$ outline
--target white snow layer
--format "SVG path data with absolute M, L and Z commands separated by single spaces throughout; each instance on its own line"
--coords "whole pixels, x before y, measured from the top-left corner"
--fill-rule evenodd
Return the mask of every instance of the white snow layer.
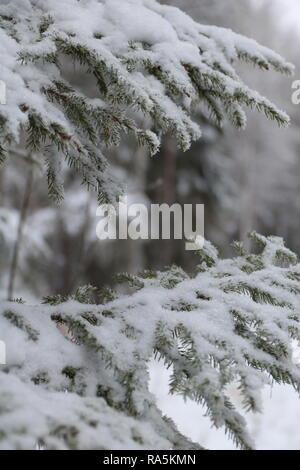
M 252 447 L 253 443 L 245 428 L 244 418 L 230 405 L 227 390 L 229 385 L 239 383 L 244 401 L 255 411 L 262 411 L 261 391 L 271 378 L 292 384 L 299 389 L 300 373 L 293 356 L 292 336 L 299 338 L 299 290 L 300 268 L 295 257 L 276 236 L 267 238 L 255 236 L 265 246 L 261 258 L 247 255 L 229 260 L 216 259 L 216 252 L 210 244 L 196 277 L 190 278 L 178 268 L 154 276 L 146 274 L 135 281 L 139 289 L 131 295 L 121 295 L 103 305 L 82 304 L 72 300 L 51 306 L 1 302 L 0 337 L 7 344 L 7 366 L 0 366 L 0 447 L 5 448 L 30 448 L 37 439 L 50 448 L 93 448 L 97 440 L 99 448 L 133 447 L 131 428 L 139 433 L 137 448 L 156 447 L 190 448 L 193 444 L 177 434 L 172 425 L 165 423 L 156 404 L 155 397 L 148 391 L 149 377 L 148 364 L 154 352 L 175 368 L 170 383 L 170 391 L 205 404 L 216 427 L 232 428 L 235 438 L 243 447 Z M 120 423 L 129 427 L 125 442 Z M 110 422 L 107 406 L 100 397 L 105 397 L 113 415 Z M 134 417 L 135 423 L 127 417 L 129 413 Z M 286 267 L 280 265 L 284 258 Z M 210 269 L 204 266 L 213 263 Z

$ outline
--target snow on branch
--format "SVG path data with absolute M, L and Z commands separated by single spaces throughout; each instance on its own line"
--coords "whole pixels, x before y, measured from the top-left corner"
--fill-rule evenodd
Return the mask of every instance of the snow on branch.
M 226 116 L 235 126 L 244 128 L 246 124 L 245 107 L 256 109 L 282 126 L 289 122 L 288 116 L 269 101 L 244 83 L 234 69 L 234 61 L 245 60 L 265 70 L 272 68 L 280 72 L 291 73 L 294 67 L 277 54 L 251 40 L 222 28 L 199 25 L 177 8 L 159 4 L 154 0 L 86 0 L 51 0 L 51 9 L 48 0 L 16 0 L 0 4 L 0 46 L 1 56 L 0 77 L 7 85 L 7 104 L 0 109 L 0 159 L 4 159 L 12 143 L 18 141 L 25 132 L 29 151 L 41 151 L 45 154 L 50 196 L 58 202 L 63 198 L 63 188 L 58 173 L 60 165 L 50 163 L 54 148 L 60 157 L 65 156 L 69 165 L 79 172 L 86 187 L 96 190 L 100 200 L 113 200 L 120 191 L 119 186 L 112 176 L 103 152 L 105 146 L 118 145 L 123 134 L 132 134 L 141 145 L 147 146 L 152 154 L 158 151 L 161 135 L 169 131 L 176 136 L 179 146 L 185 150 L 201 136 L 201 130 L 193 118 L 193 111 L 200 106 L 208 108 L 213 119 L 220 125 Z M 140 113 L 150 118 L 149 129 L 141 129 L 138 124 Z M 85 86 L 79 86 L 74 77 L 79 73 Z M 71 63 L 75 68 L 72 73 L 68 72 Z
M 231 259 L 220 259 L 216 249 L 208 242 L 198 254 L 200 259 L 195 274 L 190 276 L 175 266 L 164 272 L 143 271 L 139 276 L 120 275 L 117 282 L 127 282 L 131 287 L 131 294 L 125 295 L 111 290 L 99 292 L 91 286 L 78 289 L 71 297 L 54 296 L 45 298 L 42 305 L 30 305 L 13 302 L 1 302 L 0 326 L 1 338 L 7 345 L 7 364 L 0 372 L 0 448 L 32 448 L 38 441 L 48 448 L 71 449 L 94 448 L 159 448 L 188 449 L 201 448 L 178 433 L 173 422 L 163 416 L 148 388 L 149 378 L 148 364 L 153 355 L 173 368 L 169 386 L 170 392 L 193 400 L 205 406 L 214 426 L 223 426 L 239 447 L 249 449 L 254 445 L 246 429 L 245 420 L 234 407 L 227 393 L 228 384 L 238 383 L 246 410 L 261 411 L 260 391 L 265 384 L 272 382 L 291 384 L 299 393 L 300 385 L 300 370 L 293 360 L 292 340 L 300 340 L 299 316 L 300 268 L 296 255 L 286 248 L 279 237 L 263 237 L 253 232 L 250 237 L 261 246 L 261 254 L 251 254 L 239 243 L 233 244 L 238 256 Z

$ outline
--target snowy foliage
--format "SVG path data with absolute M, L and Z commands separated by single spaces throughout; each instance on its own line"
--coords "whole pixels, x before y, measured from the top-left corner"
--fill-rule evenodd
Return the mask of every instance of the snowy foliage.
M 7 84 L 7 104 L 0 109 L 0 153 L 3 160 L 13 142 L 18 142 L 25 137 L 30 152 L 43 151 L 47 170 L 50 196 L 58 202 L 63 198 L 63 183 L 60 170 L 63 154 L 70 166 L 77 170 L 88 187 L 96 190 L 100 199 L 112 200 L 121 190 L 111 174 L 102 147 L 119 144 L 122 133 L 132 134 L 140 144 L 148 146 L 152 155 L 157 151 L 161 135 L 169 131 L 175 135 L 181 148 L 185 150 L 201 135 L 201 130 L 191 116 L 199 104 L 207 106 L 214 120 L 221 124 L 224 112 L 235 126 L 244 128 L 246 124 L 245 107 L 257 109 L 282 125 L 288 123 L 288 117 L 265 98 L 249 88 L 241 79 L 232 66 L 238 60 L 249 62 L 265 70 L 272 69 L 285 73 L 291 73 L 294 68 L 275 53 L 251 40 L 225 29 L 200 25 L 176 8 L 160 4 L 154 0 L 111 0 L 107 1 L 85 0 L 52 0 L 50 15 L 48 0 L 23 0 L 5 1 L 0 4 L 0 45 L 1 55 L 0 76 Z M 93 78 L 87 92 L 73 82 L 74 73 L 67 73 L 70 62 L 85 74 L 87 81 Z M 150 129 L 140 129 L 137 117 L 140 113 L 151 119 Z
M 215 248 L 208 243 L 199 253 L 200 262 L 194 275 L 189 276 L 179 268 L 173 267 L 164 272 L 145 271 L 138 276 L 121 275 L 118 282 L 128 282 L 132 292 L 127 295 L 112 291 L 99 292 L 91 287 L 78 289 L 72 297 L 66 298 L 59 296 L 45 298 L 43 304 L 35 306 L 10 302 L 1 303 L 0 328 L 2 339 L 6 341 L 8 364 L 0 370 L 0 448 L 33 448 L 37 441 L 49 448 L 69 449 L 162 448 L 187 449 L 200 447 L 179 434 L 173 422 L 162 415 L 148 389 L 149 379 L 148 365 L 153 355 L 173 368 L 170 384 L 170 392 L 206 405 L 208 413 L 215 427 L 223 426 L 239 447 L 248 449 L 254 446 L 247 432 L 245 421 L 234 408 L 226 393 L 228 385 L 238 382 L 246 410 L 261 411 L 260 389 L 271 380 L 280 383 L 292 384 L 296 390 L 300 390 L 300 370 L 293 360 L 292 340 L 300 340 L 299 315 L 300 266 L 295 255 L 285 247 L 281 239 L 274 237 L 264 237 L 254 233 L 250 237 L 261 246 L 261 254 L 248 254 L 240 243 L 233 244 L 238 253 L 233 259 L 220 259 Z
M 193 276 L 174 266 L 163 272 L 145 271 L 137 276 L 126 274 L 118 276 L 118 282 L 129 284 L 126 296 L 123 289 L 101 291 L 89 286 L 79 289 L 71 296 L 49 296 L 39 305 L 25 304 L 20 298 L 13 302 L 0 302 L 0 339 L 7 345 L 7 364 L 0 366 L 0 449 L 31 449 L 38 445 L 51 449 L 196 449 L 202 447 L 180 434 L 171 420 L 163 416 L 149 390 L 149 364 L 154 355 L 172 369 L 169 392 L 205 405 L 213 425 L 223 426 L 240 448 L 253 448 L 244 420 L 230 402 L 227 386 L 238 383 L 246 410 L 261 411 L 260 390 L 267 382 L 289 383 L 299 392 L 300 371 L 293 358 L 292 341 L 300 339 L 299 320 L 300 266 L 295 255 L 284 247 L 282 239 L 252 234 L 252 238 L 261 245 L 262 254 L 249 254 L 240 243 L 233 244 L 239 255 L 232 259 L 220 260 L 217 250 L 209 243 L 199 252 L 200 262 Z M 62 201 L 64 189 L 65 162 L 77 171 L 88 188 L 95 189 L 100 200 L 113 200 L 121 189 L 104 156 L 105 148 L 119 144 L 123 134 L 129 134 L 155 154 L 163 134 L 172 133 L 180 146 L 184 151 L 201 136 L 201 130 L 195 121 L 198 110 L 206 107 L 218 125 L 227 117 L 238 129 L 246 126 L 245 108 L 257 109 L 282 126 L 290 122 L 287 115 L 244 83 L 233 67 L 239 61 L 249 62 L 261 69 L 292 73 L 294 67 L 272 51 L 249 39 L 222 28 L 200 25 L 176 8 L 160 4 L 154 0 L 51 0 L 51 12 L 48 0 L 2 0 L 0 4 L 0 78 L 7 84 L 7 104 L 0 107 L 0 160 L 27 143 L 27 162 L 45 160 L 50 198 Z M 30 257 L 33 250 L 51 256 L 47 240 L 57 215 L 43 207 L 25 220 L 21 262 Z M 67 231 L 81 229 L 81 209 L 88 213 L 88 205 L 76 194 L 61 211 Z M 16 235 L 18 220 L 15 211 L 0 209 L 0 230 L 6 252 Z M 78 217 L 69 226 L 67 214 Z

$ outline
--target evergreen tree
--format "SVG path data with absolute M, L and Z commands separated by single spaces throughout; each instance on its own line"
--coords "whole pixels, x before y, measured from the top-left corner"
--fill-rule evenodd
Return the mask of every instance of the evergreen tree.
M 55 296 L 44 298 L 44 305 L 28 305 L 17 302 L 1 303 L 0 331 L 8 346 L 8 365 L 0 373 L 0 448 L 32 448 L 38 442 L 50 449 L 118 449 L 123 448 L 162 449 L 196 449 L 200 447 L 180 434 L 172 421 L 162 415 L 148 389 L 149 377 L 148 364 L 153 354 L 173 370 L 170 382 L 170 391 L 205 405 L 213 424 L 218 427 L 223 426 L 239 447 L 246 449 L 252 448 L 253 444 L 247 432 L 245 421 L 235 409 L 226 393 L 227 386 L 238 381 L 246 410 L 261 411 L 260 392 L 262 387 L 271 380 L 292 385 L 299 393 L 300 381 L 299 367 L 294 364 L 291 339 L 300 340 L 299 321 L 300 266 L 295 255 L 285 248 L 281 239 L 274 237 L 266 238 L 254 233 L 250 236 L 263 248 L 261 254 L 253 255 L 247 252 L 240 243 L 233 244 L 239 255 L 233 259 L 221 260 L 215 248 L 209 242 L 199 251 L 200 261 L 193 276 L 189 276 L 179 268 L 173 267 L 164 272 L 143 271 L 139 276 L 121 275 L 117 281 L 129 283 L 134 292 L 130 296 L 111 291 L 99 292 L 90 286 L 80 288 L 70 297 Z
M 254 233 L 252 237 L 262 248 L 261 254 L 249 254 L 240 243 L 233 244 L 239 256 L 221 261 L 215 248 L 208 243 L 199 251 L 200 261 L 192 277 L 176 266 L 162 272 L 143 271 L 139 276 L 121 275 L 117 281 L 129 283 L 133 294 L 125 295 L 109 290 L 99 292 L 91 286 L 80 288 L 71 296 L 48 296 L 41 305 L 26 305 L 21 298 L 11 302 L 1 302 L 0 335 L 7 345 L 7 365 L 0 368 L 0 448 L 25 449 L 40 444 L 49 449 L 77 449 L 150 448 L 197 449 L 201 447 L 180 434 L 171 420 L 163 416 L 148 389 L 148 364 L 153 354 L 173 369 L 169 391 L 204 404 L 214 426 L 223 426 L 239 447 L 246 449 L 254 447 L 243 420 L 226 394 L 228 384 L 238 381 L 246 410 L 260 411 L 259 389 L 270 380 L 291 384 L 299 392 L 299 369 L 293 362 L 292 339 L 299 341 L 299 307 L 300 273 L 297 258 L 277 237 L 264 237 Z M 291 73 L 294 68 L 274 52 L 229 30 L 198 24 L 176 8 L 159 4 L 154 0 L 117 0 L 99 1 L 51 0 L 51 15 L 48 1 L 17 0 L 0 4 L 1 76 L 7 86 L 7 105 L 0 107 L 1 159 L 26 140 L 29 157 L 44 157 L 47 170 L 49 194 L 56 202 L 63 198 L 62 158 L 81 175 L 82 182 L 96 191 L 100 200 L 114 200 L 120 191 L 104 156 L 105 147 L 119 144 L 122 133 L 130 133 L 153 154 L 158 150 L 161 135 L 171 131 L 182 149 L 187 149 L 202 133 L 193 118 L 193 111 L 203 104 L 209 109 L 214 120 L 220 124 L 225 116 L 238 128 L 246 126 L 245 107 L 256 109 L 282 126 L 290 122 L 287 115 L 245 84 L 233 68 L 237 60 L 249 62 L 263 69 Z M 71 62 L 83 71 L 98 97 L 92 98 L 75 83 L 66 66 Z M 149 118 L 149 128 L 143 131 L 138 125 L 140 112 Z
M 80 2 L 69 0 L 51 2 L 51 16 L 48 1 L 31 2 L 19 0 L 0 5 L 1 31 L 2 80 L 7 84 L 7 105 L 1 107 L 0 135 L 1 139 L 1 159 L 3 160 L 11 145 L 25 135 L 29 151 L 34 153 L 43 149 L 47 173 L 50 196 L 58 202 L 63 196 L 63 183 L 60 176 L 62 156 L 66 158 L 69 165 L 80 173 L 84 184 L 97 191 L 100 199 L 113 200 L 119 192 L 119 186 L 112 177 L 102 150 L 104 146 L 118 145 L 122 133 L 132 133 L 141 144 L 148 146 L 153 155 L 158 149 L 160 135 L 169 131 L 175 135 L 179 146 L 185 150 L 201 135 L 201 130 L 191 117 L 194 107 L 202 103 L 207 106 L 216 122 L 221 123 L 225 112 L 236 127 L 244 128 L 246 124 L 245 107 L 256 108 L 281 125 L 287 124 L 289 118 L 265 98 L 245 85 L 234 69 L 233 64 L 237 59 L 253 63 L 263 69 L 274 69 L 288 74 L 294 69 L 277 54 L 251 40 L 229 31 L 198 24 L 176 8 L 162 5 L 153 0 L 143 2 L 139 0 L 120 2 L 116 0 Z M 91 87 L 97 87 L 99 97 L 92 99 L 80 91 L 66 73 L 65 64 L 71 60 L 75 67 L 83 68 L 88 78 L 94 77 Z M 151 129 L 145 131 L 139 128 L 135 117 L 137 111 L 151 118 Z M 131 15 L 134 8 L 136 18 L 133 25 Z

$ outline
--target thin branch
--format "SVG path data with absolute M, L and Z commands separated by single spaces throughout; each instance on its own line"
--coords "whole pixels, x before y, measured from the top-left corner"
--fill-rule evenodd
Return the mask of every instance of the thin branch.
M 9 274 L 8 293 L 7 297 L 9 301 L 13 299 L 15 282 L 16 277 L 18 269 L 19 257 L 20 250 L 22 243 L 23 235 L 23 231 L 28 211 L 32 191 L 33 181 L 33 176 L 34 170 L 31 161 L 32 160 L 29 156 L 28 161 L 30 166 L 29 166 L 25 189 L 24 192 L 22 204 L 20 212 L 18 227 L 17 236 L 14 246 L 12 259 Z

